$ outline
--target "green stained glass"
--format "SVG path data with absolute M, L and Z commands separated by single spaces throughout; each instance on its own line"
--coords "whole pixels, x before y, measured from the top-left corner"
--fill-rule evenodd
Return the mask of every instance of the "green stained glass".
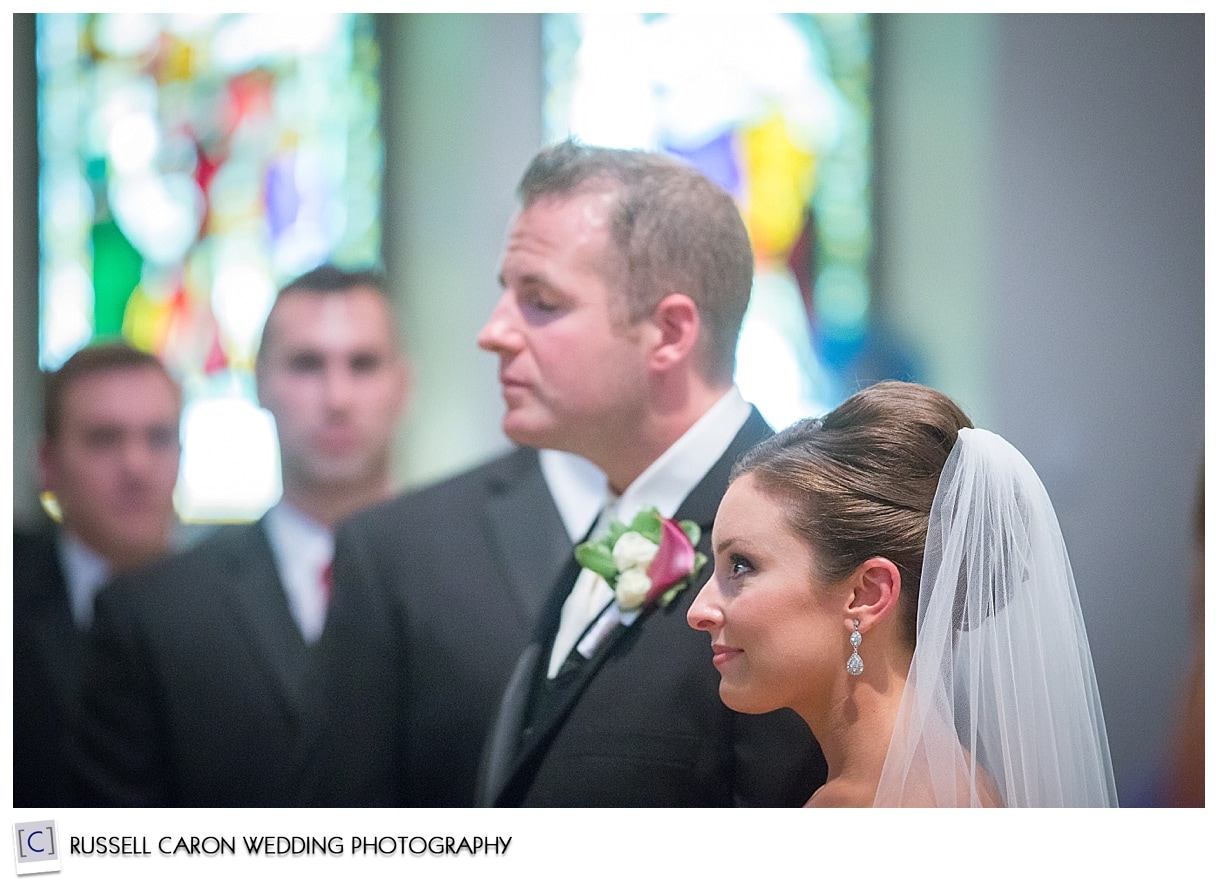
M 379 123 L 379 84 L 372 16 L 362 14 L 60 13 L 38 15 L 40 262 L 40 363 L 50 371 L 94 337 L 123 334 L 134 344 L 161 356 L 184 384 L 183 461 L 178 490 L 179 512 L 187 520 L 247 519 L 259 515 L 279 494 L 275 436 L 254 398 L 252 366 L 260 331 L 275 290 L 289 279 L 326 260 L 353 265 L 376 265 L 380 254 L 379 204 L 383 162 Z
M 100 337 L 121 335 L 127 304 L 140 279 L 143 263 L 142 255 L 130 242 L 113 219 L 107 218 L 94 225 L 90 239 L 90 244 L 93 257 L 94 319 L 94 335 Z

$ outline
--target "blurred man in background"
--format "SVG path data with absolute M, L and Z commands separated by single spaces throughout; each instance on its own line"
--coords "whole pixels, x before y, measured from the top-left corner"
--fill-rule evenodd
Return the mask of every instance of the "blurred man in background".
M 344 517 L 391 494 L 391 443 L 407 397 L 408 377 L 385 284 L 375 273 L 346 271 L 326 265 L 297 278 L 280 291 L 266 321 L 256 363 L 258 400 L 275 418 L 280 450 L 283 498 L 256 523 L 224 527 L 192 549 L 118 581 L 99 596 L 83 704 L 82 796 L 89 805 L 273 806 L 297 803 L 300 768 L 311 725 L 311 656 L 316 639 L 341 612 L 329 607 L 329 568 L 335 524 Z
M 82 348 L 45 380 L 43 433 L 38 448 L 39 483 L 58 508 L 59 522 L 36 531 L 15 530 L 13 567 L 14 661 L 14 807 L 70 805 L 71 728 L 78 713 L 77 696 L 85 634 L 92 621 L 95 594 L 111 578 L 169 554 L 176 524 L 173 499 L 180 458 L 179 423 L 182 400 L 180 388 L 157 358 L 123 343 L 106 343 Z

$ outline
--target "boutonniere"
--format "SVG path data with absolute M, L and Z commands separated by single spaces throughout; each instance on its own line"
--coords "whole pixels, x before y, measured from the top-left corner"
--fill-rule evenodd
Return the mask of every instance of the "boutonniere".
M 601 576 L 614 591 L 618 609 L 623 613 L 637 612 L 653 603 L 661 607 L 667 606 L 678 593 L 687 587 L 706 562 L 707 556 L 695 550 L 701 534 L 700 527 L 693 521 L 678 521 L 662 517 L 654 507 L 641 510 L 628 525 L 612 521 L 608 534 L 600 539 L 582 543 L 575 548 L 576 560 L 585 568 Z

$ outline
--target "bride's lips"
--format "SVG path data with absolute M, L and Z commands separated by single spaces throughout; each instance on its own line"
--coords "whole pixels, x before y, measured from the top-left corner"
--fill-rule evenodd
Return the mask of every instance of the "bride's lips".
M 720 644 L 712 644 L 713 664 L 718 668 L 728 663 L 733 659 L 742 654 L 743 650 L 738 649 Z

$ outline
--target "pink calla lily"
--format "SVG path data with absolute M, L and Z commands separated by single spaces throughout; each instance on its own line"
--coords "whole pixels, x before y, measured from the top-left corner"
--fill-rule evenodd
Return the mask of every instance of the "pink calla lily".
M 675 520 L 664 518 L 661 522 L 661 540 L 655 557 L 649 566 L 647 572 L 652 584 L 644 603 L 650 603 L 656 600 L 675 584 L 690 576 L 695 566 L 695 550 L 688 537 Z

